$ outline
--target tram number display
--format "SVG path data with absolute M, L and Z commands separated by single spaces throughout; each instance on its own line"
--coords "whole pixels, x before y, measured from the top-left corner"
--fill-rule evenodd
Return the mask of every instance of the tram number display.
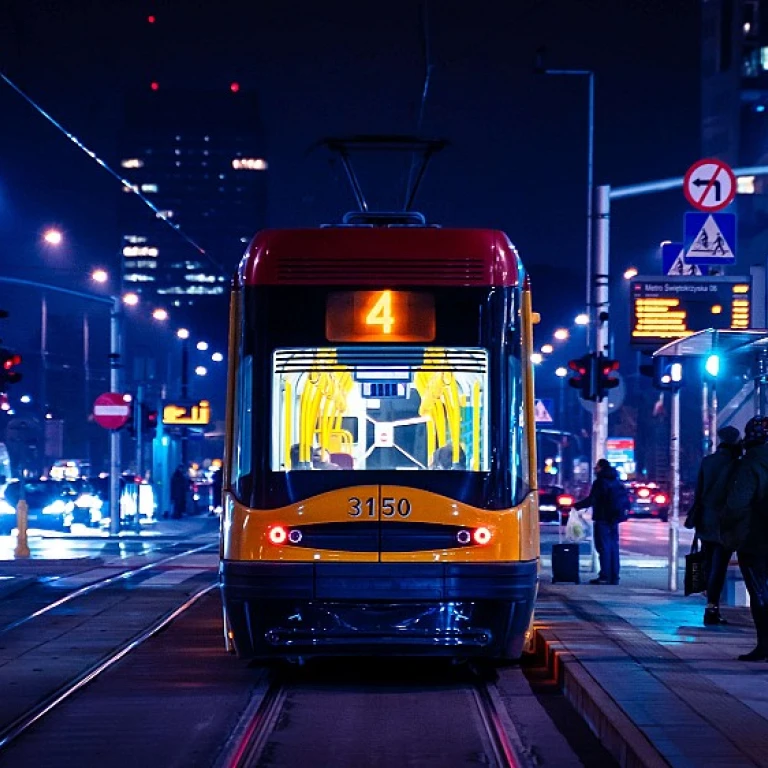
M 377 291 L 350 291 L 330 293 L 327 297 L 325 327 L 327 340 L 335 342 L 370 342 L 374 341 L 391 342 L 418 341 L 425 342 L 434 341 L 436 330 L 434 300 L 432 294 L 409 291 L 381 290 Z
M 392 518 L 396 516 L 406 518 L 410 516 L 412 509 L 410 500 L 404 497 L 397 499 L 393 497 L 382 497 L 381 500 L 380 510 L 382 518 Z M 350 497 L 348 515 L 351 517 L 359 517 L 364 516 L 376 518 L 377 514 L 377 500 L 374 496 L 363 500 L 358 497 Z

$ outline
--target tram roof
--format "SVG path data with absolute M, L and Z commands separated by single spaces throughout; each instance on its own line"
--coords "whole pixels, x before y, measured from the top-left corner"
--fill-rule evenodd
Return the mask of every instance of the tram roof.
M 522 269 L 516 249 L 502 231 L 481 229 L 448 229 L 433 227 L 350 227 L 341 226 L 313 229 L 263 230 L 254 237 L 239 266 L 238 277 L 240 285 L 373 285 L 410 286 L 419 285 L 442 286 L 517 286 Z

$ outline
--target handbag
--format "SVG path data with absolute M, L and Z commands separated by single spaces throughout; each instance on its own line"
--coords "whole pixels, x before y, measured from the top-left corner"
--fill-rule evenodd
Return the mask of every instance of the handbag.
M 690 553 L 685 556 L 684 594 L 687 596 L 706 591 L 708 577 L 706 565 L 706 558 L 704 552 L 699 550 L 699 542 L 698 537 L 694 537 L 691 547 Z

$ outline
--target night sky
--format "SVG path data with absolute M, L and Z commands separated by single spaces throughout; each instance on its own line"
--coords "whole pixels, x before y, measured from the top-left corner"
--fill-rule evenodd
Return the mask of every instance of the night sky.
M 699 153 L 699 26 L 696 0 L 523 0 L 462 2 L 401 0 L 387 2 L 275 0 L 247 2 L 148 2 L 4 0 L 0 14 L 0 68 L 107 161 L 118 164 L 117 138 L 121 128 L 122 94 L 157 79 L 163 88 L 226 88 L 233 80 L 258 99 L 266 136 L 262 154 L 269 160 L 269 226 L 314 225 L 335 220 L 355 206 L 341 168 L 322 150 L 309 150 L 322 136 L 364 133 L 413 133 L 446 138 L 452 143 L 431 166 L 416 205 L 431 221 L 449 225 L 494 227 L 506 230 L 533 274 L 536 303 L 544 318 L 540 340 L 583 308 L 587 99 L 586 78 L 535 75 L 535 51 L 545 45 L 548 67 L 592 69 L 596 72 L 595 182 L 618 185 L 681 175 Z M 7 86 L 0 82 L 0 257 L 3 272 L 84 287 L 91 266 L 114 263 L 121 244 L 116 211 L 119 184 L 64 138 Z M 616 275 L 632 262 L 647 273 L 659 270 L 654 251 L 660 240 L 678 237 L 685 205 L 681 191 L 615 203 L 611 254 Z M 372 201 L 386 208 L 401 202 L 408 168 L 402 165 L 361 164 L 360 175 Z M 67 231 L 69 245 L 54 262 L 38 248 L 39 230 L 55 222 Z M 419 117 L 427 64 L 431 76 L 420 126 Z M 216 259 L 233 267 L 239 253 L 216 253 Z M 149 34 L 159 37 L 160 45 L 147 46 Z

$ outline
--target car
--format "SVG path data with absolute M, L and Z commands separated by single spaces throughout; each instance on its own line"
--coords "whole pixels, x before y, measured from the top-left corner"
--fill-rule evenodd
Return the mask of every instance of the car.
M 552 485 L 544 486 L 539 489 L 539 514 L 541 522 L 553 522 L 566 525 L 570 509 L 575 501 L 574 497 L 566 492 L 561 486 Z
M 101 498 L 97 489 L 87 479 L 78 479 L 70 481 L 64 480 L 55 483 L 60 489 L 59 496 L 65 500 L 73 502 L 74 506 L 72 510 L 73 518 L 71 522 L 97 528 L 101 525 L 105 515 L 108 515 L 108 503 Z
M 16 509 L 8 500 L 3 497 L 0 497 L 0 535 L 9 535 L 16 526 Z
M 24 497 L 28 510 L 28 527 L 41 529 L 58 530 L 65 532 L 70 532 L 73 520 L 74 502 L 61 494 L 61 488 L 58 483 L 43 481 L 31 481 L 23 484 Z M 5 489 L 5 501 L 15 509 L 21 496 L 22 487 L 20 482 L 11 482 Z
M 636 517 L 649 517 L 658 519 L 664 522 L 668 521 L 670 499 L 669 494 L 655 482 L 631 482 L 628 487 L 630 502 L 629 518 Z

